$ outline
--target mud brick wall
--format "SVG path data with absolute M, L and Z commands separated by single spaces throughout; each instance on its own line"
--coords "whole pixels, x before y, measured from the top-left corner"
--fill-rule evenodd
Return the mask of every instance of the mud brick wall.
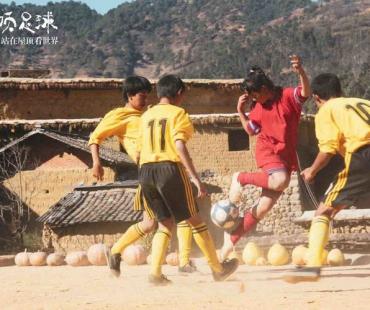
M 54 169 L 38 169 L 31 171 L 24 171 L 10 179 L 4 182 L 4 185 L 26 203 L 35 215 L 41 215 L 47 211 L 51 206 L 57 202 L 68 193 L 72 191 L 74 187 L 84 184 L 91 184 L 96 181 L 92 176 L 92 172 L 90 168 L 77 169 L 79 168 L 64 170 L 66 169 L 59 169 L 54 166 Z M 105 182 L 114 181 L 115 175 L 114 171 L 109 168 L 105 168 Z M 50 161 L 48 164 L 52 164 Z
M 0 79 L 0 119 L 53 119 L 92 118 L 101 117 L 112 109 L 123 104 L 121 86 L 123 80 L 99 79 L 100 80 L 84 79 L 61 80 L 45 79 L 41 80 L 33 79 Z M 187 111 L 192 114 L 225 113 L 234 113 L 238 97 L 241 93 L 239 87 L 240 80 L 185 80 L 187 88 L 184 106 Z M 154 88 L 149 97 L 149 102 L 153 104 L 157 102 L 155 87 L 156 81 L 152 81 Z
M 229 151 L 228 138 L 229 129 L 225 128 L 214 128 L 212 125 L 202 126 L 195 126 L 195 133 L 187 145 L 191 156 L 197 169 L 200 171 L 208 170 L 216 172 L 223 175 L 228 175 L 240 170 L 251 171 L 256 170 L 256 165 L 254 157 L 254 148 L 255 138 L 250 138 L 250 150 L 238 151 Z M 247 134 L 244 139 L 248 139 Z

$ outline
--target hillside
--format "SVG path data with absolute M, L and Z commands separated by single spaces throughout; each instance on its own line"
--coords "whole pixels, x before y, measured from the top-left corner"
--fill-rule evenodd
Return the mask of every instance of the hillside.
M 44 7 L 32 5 L 14 6 L 0 5 L 0 15 L 11 10 L 14 15 L 27 11 L 34 15 L 52 11 L 59 29 L 52 34 L 58 36 L 59 43 L 55 46 L 1 46 L 0 68 L 50 68 L 54 77 L 97 76 L 102 77 L 122 77 L 135 73 L 154 78 L 166 72 L 176 72 L 187 78 L 240 78 L 251 64 L 257 64 L 269 71 L 274 80 L 282 84 L 295 82 L 295 76 L 289 73 L 288 55 L 292 53 L 300 54 L 311 76 L 324 71 L 329 71 L 339 74 L 343 80 L 346 91 L 349 95 L 370 97 L 370 0 L 337 0 L 314 2 L 306 0 L 137 0 L 122 5 L 104 15 L 100 15 L 86 5 L 74 2 L 50 3 Z

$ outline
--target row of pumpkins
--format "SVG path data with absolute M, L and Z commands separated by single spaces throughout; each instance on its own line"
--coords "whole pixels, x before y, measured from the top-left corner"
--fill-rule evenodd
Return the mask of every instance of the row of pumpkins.
M 47 254 L 46 252 L 38 252 L 30 253 L 26 251 L 19 253 L 15 256 L 15 264 L 18 266 L 60 266 L 66 264 L 70 266 L 86 266 L 91 265 L 102 266 L 107 265 L 105 254 L 106 245 L 100 243 L 92 245 L 87 251 L 76 251 L 68 253 L 66 256 L 60 253 Z M 140 265 L 146 263 L 150 264 L 151 255 L 147 256 L 146 251 L 142 245 L 131 245 L 126 248 L 122 254 L 122 258 L 125 263 L 129 265 Z M 176 252 L 172 252 L 167 255 L 165 261 L 168 265 L 178 266 L 178 256 Z
M 264 257 L 263 252 L 253 241 L 246 244 L 241 256 L 238 252 L 232 252 L 229 256 L 229 258 L 237 258 L 240 263 L 244 263 L 248 265 L 254 265 L 261 266 L 269 264 L 275 266 L 287 265 L 290 261 L 296 265 L 301 266 L 306 264 L 310 255 L 307 247 L 300 245 L 294 248 L 290 260 L 290 255 L 287 249 L 279 243 L 274 244 L 269 250 L 267 254 L 267 259 Z M 322 264 L 324 265 L 339 266 L 344 264 L 345 260 L 343 253 L 338 249 L 333 249 L 329 252 L 325 249 L 322 258 Z
M 80 266 L 95 265 L 99 266 L 107 264 L 104 252 L 106 247 L 104 244 L 95 244 L 90 247 L 87 252 L 83 251 L 77 251 L 69 253 L 65 256 L 63 254 L 55 253 L 49 255 L 45 252 L 40 252 L 30 253 L 26 252 L 18 253 L 15 257 L 15 264 L 19 266 L 58 266 L 66 264 L 73 266 Z M 275 266 L 287 265 L 290 261 L 290 255 L 286 248 L 278 243 L 274 244 L 269 250 L 267 254 L 267 259 L 264 257 L 263 252 L 254 242 L 248 242 L 241 255 L 235 251 L 230 254 L 229 258 L 237 258 L 240 263 L 244 263 L 248 265 L 254 265 L 261 266 L 269 264 Z M 125 263 L 129 265 L 140 265 L 146 263 L 150 264 L 151 255 L 147 256 L 146 251 L 142 245 L 131 245 L 125 249 L 122 254 L 122 258 Z M 334 249 L 329 252 L 325 249 L 321 260 L 324 265 L 331 265 L 336 266 L 343 265 L 345 260 L 342 252 L 338 249 Z M 296 265 L 305 265 L 308 259 L 309 253 L 308 249 L 302 245 L 293 249 L 291 257 L 292 263 Z M 174 266 L 178 266 L 178 256 L 176 252 L 172 252 L 165 257 L 164 263 Z

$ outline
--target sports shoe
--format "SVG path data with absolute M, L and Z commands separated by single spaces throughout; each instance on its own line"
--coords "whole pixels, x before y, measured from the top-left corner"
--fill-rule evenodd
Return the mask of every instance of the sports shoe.
M 149 282 L 149 283 L 153 284 L 157 286 L 163 286 L 168 285 L 172 283 L 172 281 L 168 279 L 165 275 L 162 274 L 159 276 L 154 275 L 150 274 L 148 278 Z
M 213 272 L 213 277 L 215 281 L 223 281 L 227 279 L 237 268 L 239 264 L 238 259 L 234 258 L 232 259 L 225 259 L 221 264 L 223 268 L 224 269 L 220 272 Z
M 240 172 L 237 172 L 232 175 L 232 179 L 229 192 L 229 199 L 231 203 L 236 204 L 240 202 L 241 200 L 243 187 L 238 180 L 238 175 L 239 177 Z
M 111 272 L 115 277 L 119 277 L 120 275 L 120 271 L 121 255 L 119 254 L 111 254 L 111 249 L 108 247 L 106 247 L 105 251 L 105 255 L 109 268 Z
M 320 279 L 321 271 L 321 267 L 297 267 L 296 269 L 286 273 L 283 276 L 283 280 L 289 283 L 296 284 L 294 283 L 303 282 L 315 282 L 319 280 Z
M 193 272 L 197 271 L 197 269 L 195 265 L 194 265 L 192 261 L 188 261 L 190 262 L 188 263 L 187 264 L 183 266 L 179 266 L 178 268 L 178 272 L 181 273 L 193 273 Z

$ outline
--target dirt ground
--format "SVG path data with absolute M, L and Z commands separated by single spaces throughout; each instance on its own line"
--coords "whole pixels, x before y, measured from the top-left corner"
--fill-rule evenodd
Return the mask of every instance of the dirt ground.
M 253 267 L 241 265 L 235 275 L 226 282 L 213 282 L 209 269 L 202 259 L 196 260 L 199 272 L 188 276 L 178 275 L 176 267 L 164 265 L 164 271 L 173 281 L 172 286 L 154 287 L 147 283 L 148 266 L 122 266 L 123 273 L 120 278 L 113 278 L 106 267 L 89 266 L 85 267 L 19 267 L 13 266 L 0 268 L 0 309 L 162 309 L 236 309 L 336 309 L 370 309 L 370 256 L 366 256 L 364 261 L 357 265 L 324 268 L 321 281 L 313 283 L 287 284 L 280 279 L 281 275 L 292 266 L 274 267 Z

